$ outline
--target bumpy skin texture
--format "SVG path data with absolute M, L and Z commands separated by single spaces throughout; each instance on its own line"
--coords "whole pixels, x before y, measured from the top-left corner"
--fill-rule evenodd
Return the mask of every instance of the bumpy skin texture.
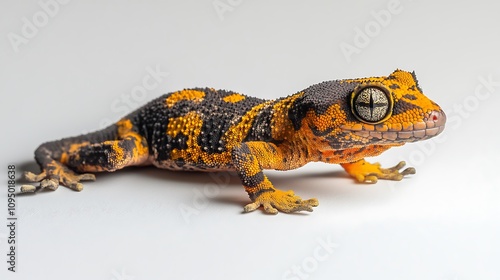
M 404 175 L 416 173 L 412 167 L 399 172 L 405 162 L 388 169 L 366 162 L 363 158 L 377 155 L 392 147 L 433 137 L 443 131 L 446 118 L 439 106 L 424 96 L 413 73 L 397 70 L 386 77 L 379 77 L 329 81 L 317 84 L 290 96 L 274 100 L 264 100 L 229 91 L 206 88 L 186 89 L 159 97 L 125 117 L 115 124 L 101 131 L 42 144 L 35 152 L 35 157 L 42 170 L 40 174 L 26 173 L 26 178 L 41 185 L 37 187 L 28 185 L 21 188 L 23 192 L 37 191 L 45 188 L 54 190 L 61 184 L 78 191 L 82 189 L 81 181 L 95 179 L 94 175 L 85 172 L 114 171 L 128 166 L 141 165 L 150 165 L 173 170 L 188 170 L 207 171 L 236 170 L 252 202 L 244 207 L 246 213 L 262 206 L 267 213 L 307 211 L 318 205 L 317 199 L 303 200 L 291 191 L 282 191 L 275 188 L 264 173 L 263 169 L 287 170 L 294 169 L 314 161 L 339 164 L 359 182 L 374 183 L 379 179 L 401 180 Z

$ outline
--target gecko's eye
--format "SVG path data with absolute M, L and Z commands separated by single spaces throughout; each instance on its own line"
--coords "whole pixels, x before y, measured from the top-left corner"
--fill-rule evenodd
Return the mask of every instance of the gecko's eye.
M 374 86 L 369 86 L 360 88 L 354 91 L 351 98 L 351 108 L 354 115 L 361 121 L 372 124 L 380 123 L 388 119 L 392 112 L 393 101 L 391 95 L 387 91 L 382 88 Z

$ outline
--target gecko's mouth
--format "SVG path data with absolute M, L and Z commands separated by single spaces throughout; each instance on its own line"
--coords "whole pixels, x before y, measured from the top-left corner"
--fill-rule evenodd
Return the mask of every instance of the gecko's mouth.
M 411 141 L 421 140 L 433 137 L 439 134 L 444 130 L 446 121 L 446 114 L 442 110 L 438 111 L 432 111 L 424 115 L 424 120 L 411 123 L 409 122 L 385 125 L 387 124 L 372 125 L 366 124 L 358 124 L 351 126 L 345 125 L 341 128 L 363 138 L 374 139 L 381 139 L 394 141 L 413 142 Z

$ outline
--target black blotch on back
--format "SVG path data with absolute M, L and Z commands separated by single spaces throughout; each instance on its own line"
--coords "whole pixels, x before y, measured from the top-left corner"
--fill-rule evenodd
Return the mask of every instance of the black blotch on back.
M 171 146 L 172 149 L 177 149 L 182 150 L 188 148 L 187 144 L 188 136 L 183 134 L 184 133 L 178 133 L 175 138 L 171 138 L 170 143 L 172 143 Z M 169 137 L 171 136 L 166 135 Z
M 265 108 L 257 114 L 253 121 L 249 132 L 243 141 L 264 141 L 269 142 L 273 140 L 272 137 L 271 124 L 273 108 L 271 104 Z
M 228 129 L 230 127 L 230 123 L 226 116 L 219 114 L 211 114 L 204 119 L 200 135 L 198 138 L 198 144 L 202 147 L 203 151 L 210 153 L 218 153 L 222 152 L 226 150 L 225 143 L 221 138 Z

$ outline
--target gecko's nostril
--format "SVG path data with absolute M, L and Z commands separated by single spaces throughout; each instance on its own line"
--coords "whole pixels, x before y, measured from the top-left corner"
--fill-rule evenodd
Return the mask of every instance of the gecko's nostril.
M 426 133 L 427 136 L 434 136 L 440 134 L 444 129 L 446 121 L 446 117 L 445 113 L 441 110 L 438 110 L 430 112 L 427 118 L 426 125 L 427 126 Z
M 441 126 L 445 124 L 446 122 L 446 117 L 445 113 L 441 110 L 437 110 L 435 111 L 431 111 L 427 116 L 427 120 L 430 121 L 434 122 L 434 126 Z

